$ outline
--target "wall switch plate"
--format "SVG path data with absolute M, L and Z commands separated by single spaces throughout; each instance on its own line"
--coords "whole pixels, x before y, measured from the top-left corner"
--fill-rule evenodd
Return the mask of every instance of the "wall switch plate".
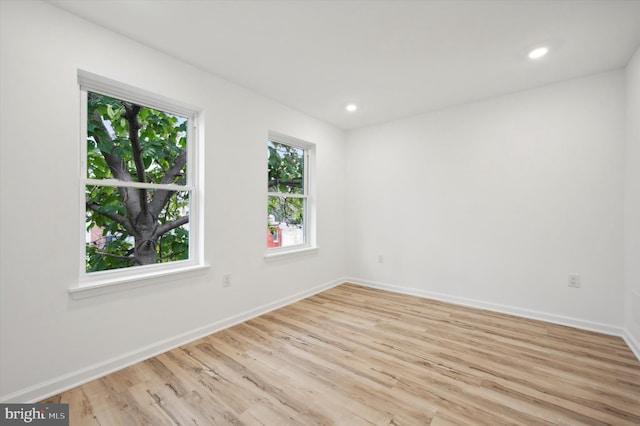
M 576 273 L 570 273 L 569 276 L 568 281 L 568 285 L 569 287 L 578 288 L 581 286 L 580 279 L 580 275 Z
M 378 263 L 383 263 L 384 261 L 383 255 L 378 255 L 377 260 Z

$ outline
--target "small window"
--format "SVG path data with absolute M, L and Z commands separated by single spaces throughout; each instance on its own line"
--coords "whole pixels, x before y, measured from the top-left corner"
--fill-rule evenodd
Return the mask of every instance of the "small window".
M 81 179 L 83 198 L 85 240 L 83 245 L 84 273 L 87 277 L 108 271 L 129 269 L 133 274 L 134 268 L 171 264 L 188 266 L 199 258 L 194 241 L 195 219 L 199 216 L 194 214 L 196 191 L 196 163 L 193 159 L 195 148 L 194 128 L 197 114 L 193 111 L 169 104 L 159 97 L 156 103 L 154 98 L 137 90 L 120 85 L 111 87 L 102 80 L 97 84 L 79 75 L 83 105 L 83 167 Z
M 270 251 L 281 249 L 301 248 L 313 246 L 312 238 L 310 190 L 310 155 L 313 151 L 313 145 L 281 135 L 270 133 L 267 145 L 268 170 L 267 217 L 267 246 Z

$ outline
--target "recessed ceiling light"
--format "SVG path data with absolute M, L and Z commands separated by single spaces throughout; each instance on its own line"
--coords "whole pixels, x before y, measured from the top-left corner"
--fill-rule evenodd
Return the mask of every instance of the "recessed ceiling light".
M 549 50 L 548 48 L 543 46 L 544 47 L 540 47 L 536 48 L 529 52 L 528 57 L 531 59 L 537 59 L 541 58 L 547 54 Z
M 358 106 L 354 104 L 350 104 L 346 106 L 346 110 L 350 112 L 353 112 L 357 110 Z

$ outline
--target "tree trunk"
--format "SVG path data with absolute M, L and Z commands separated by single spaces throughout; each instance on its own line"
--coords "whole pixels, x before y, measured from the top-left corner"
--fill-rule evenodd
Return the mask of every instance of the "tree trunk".
M 136 238 L 135 240 L 134 257 L 136 265 L 142 265 L 155 264 L 157 260 L 157 256 L 156 249 L 157 240 L 141 239 Z
M 156 232 L 157 222 L 150 214 L 143 215 L 141 214 L 137 219 L 135 227 L 136 233 L 135 238 L 134 257 L 136 265 L 144 265 L 155 264 L 157 260 L 156 246 L 159 236 Z

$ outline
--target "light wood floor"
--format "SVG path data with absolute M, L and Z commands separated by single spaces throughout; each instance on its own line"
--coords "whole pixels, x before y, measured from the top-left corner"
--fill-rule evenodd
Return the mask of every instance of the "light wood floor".
M 70 403 L 71 425 L 229 425 L 416 425 L 583 424 L 640 425 L 640 363 L 620 338 L 346 284 L 215 334 L 46 400 L 47 403 Z

